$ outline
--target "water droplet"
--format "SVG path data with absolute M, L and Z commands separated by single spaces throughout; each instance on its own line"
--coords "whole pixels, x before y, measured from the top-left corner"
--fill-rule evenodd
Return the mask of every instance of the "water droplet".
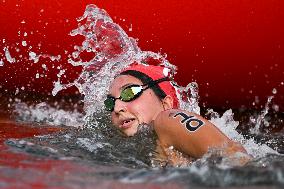
M 39 61 L 39 57 L 37 56 L 35 52 L 30 51 L 29 54 L 29 60 L 33 60 L 35 64 L 36 63 Z
M 272 106 L 272 109 L 276 111 L 277 113 L 279 110 L 279 106 L 275 104 Z
M 8 49 L 8 47 L 4 47 L 5 55 L 6 58 L 9 63 L 14 63 L 16 61 L 15 58 L 12 58 L 10 53 Z
M 48 70 L 46 65 L 44 64 L 42 64 L 42 68 L 45 70 Z
M 132 24 L 130 24 L 129 30 L 130 32 L 133 31 Z
M 15 95 L 17 95 L 19 93 L 19 89 L 17 88 L 16 87 Z
M 22 46 L 25 46 L 23 47 L 27 46 L 27 42 L 26 41 L 22 41 Z
M 0 66 L 4 66 L 4 63 L 2 59 L 0 61 Z

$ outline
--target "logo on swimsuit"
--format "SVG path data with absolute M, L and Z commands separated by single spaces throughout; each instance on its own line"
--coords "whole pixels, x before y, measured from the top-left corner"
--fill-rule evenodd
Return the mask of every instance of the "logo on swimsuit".
M 180 121 L 180 122 L 185 125 L 187 130 L 191 132 L 194 132 L 199 128 L 204 125 L 204 122 L 202 120 L 198 119 L 193 116 L 190 116 L 185 113 L 181 112 L 179 112 L 172 117 L 176 118 L 178 116 L 183 117 L 181 118 L 185 118 Z

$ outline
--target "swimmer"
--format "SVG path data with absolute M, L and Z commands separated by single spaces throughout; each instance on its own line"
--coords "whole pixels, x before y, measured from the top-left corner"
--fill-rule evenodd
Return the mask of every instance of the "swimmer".
M 138 126 L 142 124 L 152 125 L 158 137 L 160 147 L 165 151 L 169 148 L 173 148 L 186 155 L 195 159 L 200 158 L 207 153 L 209 149 L 222 149 L 223 155 L 227 157 L 235 157 L 235 154 L 240 153 L 248 157 L 246 150 L 239 144 L 231 140 L 209 121 L 197 114 L 179 109 L 179 103 L 176 91 L 171 82 L 167 72 L 168 68 L 157 66 L 134 63 L 117 75 L 109 87 L 109 94 L 104 102 L 106 110 L 111 111 L 111 120 L 113 124 L 128 137 L 134 136 L 138 130 Z M 240 165 L 246 163 L 248 158 L 241 159 Z

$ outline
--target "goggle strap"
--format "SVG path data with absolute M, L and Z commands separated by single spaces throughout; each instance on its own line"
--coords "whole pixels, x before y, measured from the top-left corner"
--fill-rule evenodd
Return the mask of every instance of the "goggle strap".
M 165 78 L 161 78 L 156 80 L 151 81 L 147 84 L 143 85 L 146 86 L 148 87 L 146 88 L 149 88 L 155 85 L 164 81 L 168 81 L 171 80 L 167 77 L 163 77 Z

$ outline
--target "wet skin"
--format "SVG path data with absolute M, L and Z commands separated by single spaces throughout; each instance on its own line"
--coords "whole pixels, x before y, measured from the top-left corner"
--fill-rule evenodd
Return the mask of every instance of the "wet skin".
M 244 154 L 244 158 L 238 159 L 237 161 L 240 165 L 245 163 L 249 160 L 249 156 L 247 156 L 246 150 L 239 144 L 231 140 L 214 125 L 210 122 L 199 115 L 189 112 L 181 110 L 173 109 L 172 98 L 168 96 L 161 100 L 155 94 L 151 89 L 146 89 L 139 97 L 132 101 L 128 102 L 124 102 L 119 99 L 115 101 L 114 111 L 111 114 L 112 123 L 127 136 L 132 136 L 137 133 L 138 125 L 144 123 L 153 125 L 158 137 L 162 149 L 166 149 L 172 146 L 176 149 L 194 158 L 200 158 L 210 149 L 215 148 L 220 149 L 224 152 L 222 154 L 225 156 L 234 158 L 236 153 L 240 153 Z M 126 75 L 123 75 L 116 77 L 110 86 L 109 93 L 113 97 L 118 98 L 122 90 L 127 86 L 135 84 L 142 85 L 142 82 L 138 79 L 132 76 Z
M 162 102 L 155 94 L 152 89 L 148 89 L 143 92 L 141 96 L 134 100 L 129 102 L 124 102 L 118 99 L 115 101 L 115 105 L 114 110 L 111 114 L 112 123 L 122 131 L 125 135 L 129 136 L 133 136 L 137 131 L 138 125 L 143 123 L 150 124 L 157 116 L 161 112 L 165 109 Z M 122 75 L 115 78 L 110 87 L 109 94 L 114 97 L 119 97 L 122 90 L 126 87 L 130 85 L 135 84 L 142 85 L 143 83 L 138 79 L 132 76 L 126 75 Z

